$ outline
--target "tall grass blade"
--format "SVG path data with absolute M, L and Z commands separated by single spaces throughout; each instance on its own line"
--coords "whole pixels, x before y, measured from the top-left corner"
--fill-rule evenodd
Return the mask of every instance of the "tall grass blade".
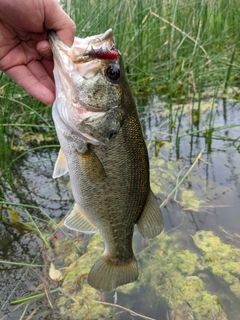
M 18 299 L 11 302 L 11 305 L 14 305 L 28 302 L 29 301 L 33 301 L 31 300 L 36 299 L 46 296 L 46 294 L 44 293 L 40 293 L 38 294 L 37 294 L 21 298 Z M 50 294 L 55 293 L 59 291 L 58 287 L 57 289 L 53 289 L 48 292 L 52 293 Z
M 232 70 L 233 63 L 237 47 L 239 43 L 240 37 L 240 30 L 239 30 L 235 45 L 234 46 L 232 53 L 231 58 L 228 69 L 227 68 L 227 73 L 226 78 L 224 84 L 224 88 L 223 93 L 226 94 L 227 92 L 227 91 L 229 84 L 231 74 Z

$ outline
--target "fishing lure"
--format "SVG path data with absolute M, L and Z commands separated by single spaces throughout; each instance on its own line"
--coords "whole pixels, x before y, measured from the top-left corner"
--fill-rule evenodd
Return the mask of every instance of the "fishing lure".
M 98 49 L 94 49 L 93 46 L 89 52 L 85 53 L 85 56 L 89 56 L 94 58 L 106 60 L 115 60 L 117 59 L 119 54 L 117 49 L 110 50 L 108 49 L 104 49 L 101 47 Z

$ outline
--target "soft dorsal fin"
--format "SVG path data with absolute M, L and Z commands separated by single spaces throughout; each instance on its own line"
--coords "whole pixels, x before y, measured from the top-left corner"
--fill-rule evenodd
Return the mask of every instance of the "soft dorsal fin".
M 68 172 L 68 168 L 67 159 L 65 154 L 61 148 L 59 151 L 59 152 L 57 160 L 54 167 L 53 176 L 51 177 L 55 178 L 53 179 L 58 178 L 64 175 Z
M 85 215 L 78 205 L 76 204 L 75 204 L 73 209 L 68 217 L 65 219 L 64 224 L 67 228 L 85 233 L 94 233 L 98 230 L 97 229 L 90 221 Z
M 142 213 L 140 217 L 137 222 L 136 221 L 139 230 L 142 235 L 147 238 L 152 238 L 156 236 L 162 231 L 163 227 L 163 220 L 161 211 L 156 199 L 151 190 L 150 189 L 147 200 Z

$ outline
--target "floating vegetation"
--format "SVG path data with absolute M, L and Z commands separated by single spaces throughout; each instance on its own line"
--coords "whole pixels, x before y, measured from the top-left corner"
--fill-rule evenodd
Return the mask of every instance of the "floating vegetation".
M 123 299 L 130 295 L 138 299 L 139 290 L 146 291 L 151 298 L 153 304 L 161 301 L 167 308 L 168 315 L 175 320 L 190 319 L 194 318 L 210 320 L 215 319 L 236 319 L 239 309 L 233 310 L 228 304 L 232 298 L 236 300 L 240 297 L 239 273 L 240 251 L 225 243 L 210 231 L 198 231 L 192 237 L 181 232 L 177 232 L 168 235 L 164 233 L 160 235 L 141 251 L 137 256 L 140 266 L 140 276 L 138 281 L 118 288 L 115 294 Z M 104 319 L 108 316 L 118 320 L 117 312 L 121 304 L 104 303 L 106 298 L 104 294 L 93 289 L 87 283 L 86 278 L 92 263 L 102 251 L 103 243 L 99 234 L 95 234 L 90 241 L 84 254 L 77 259 L 64 269 L 63 281 L 60 289 L 61 295 L 56 301 L 64 320 L 69 316 L 73 319 Z M 126 314 L 134 312 L 146 319 L 157 319 L 157 315 L 151 314 L 149 318 L 146 314 L 139 314 L 140 307 L 135 311 L 133 307 L 134 302 L 128 301 L 127 307 L 122 306 Z M 220 280 L 225 289 L 222 293 L 216 286 Z M 142 309 L 147 308 L 144 296 Z M 187 242 L 189 249 L 185 249 Z M 57 256 L 59 260 L 59 251 Z

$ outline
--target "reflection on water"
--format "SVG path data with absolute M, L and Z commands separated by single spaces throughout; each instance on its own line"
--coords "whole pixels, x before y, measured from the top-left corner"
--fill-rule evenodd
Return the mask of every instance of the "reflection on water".
M 184 108 L 184 113 L 180 113 L 182 106 L 173 107 L 175 129 L 169 130 L 169 116 L 168 105 L 161 102 L 159 98 L 155 96 L 150 98 L 138 98 L 139 113 L 151 159 L 151 181 L 152 187 L 160 203 L 167 199 L 162 208 L 164 219 L 164 233 L 150 242 L 145 241 L 136 230 L 134 237 L 134 248 L 138 258 L 140 275 L 138 282 L 119 288 L 117 296 L 117 303 L 138 313 L 154 319 L 236 319 L 240 311 L 240 306 L 238 302 L 240 297 L 239 272 L 236 267 L 240 262 L 240 255 L 230 245 L 240 249 L 240 216 L 239 212 L 240 198 L 240 126 L 230 126 L 240 123 L 240 103 L 222 101 L 201 103 L 202 114 L 196 127 L 192 122 L 192 103 Z M 55 159 L 58 151 L 53 149 L 51 153 L 36 152 L 25 156 L 13 169 L 14 179 L 12 186 L 2 181 L 1 191 L 5 199 L 10 202 L 29 205 L 31 207 L 18 208 L 20 220 L 29 223 L 29 216 L 26 212 L 37 218 L 38 227 L 49 235 L 53 232 L 53 225 L 49 224 L 49 218 L 59 221 L 63 218 L 71 207 L 73 200 L 67 177 L 55 180 L 51 179 L 53 168 L 53 162 L 50 158 Z M 9 302 L 23 296 L 38 292 L 45 276 L 41 269 L 35 270 L 14 265 L 0 264 L 0 269 L 2 281 L 0 286 L 1 300 L 1 308 L 0 317 L 6 319 L 21 318 L 25 305 L 14 311 L 15 306 L 10 306 Z M 37 234 L 26 230 L 8 220 L 4 220 L 0 227 L 1 240 L 0 249 L 0 260 L 42 264 L 42 254 L 38 252 L 43 244 Z M 32 319 L 41 319 L 60 318 L 59 314 L 50 308 L 47 299 L 39 299 L 29 303 L 25 317 L 32 315 Z M 104 316 L 96 315 L 96 319 L 110 319 L 113 314 L 114 319 L 132 319 L 132 315 L 127 311 L 110 309 Z M 180 188 L 168 200 L 167 197 L 190 167 L 201 151 L 201 159 L 187 176 Z M 108 303 L 114 303 L 113 294 L 96 296 L 94 291 L 94 299 L 100 299 Z M 206 139 L 210 124 L 214 129 L 210 138 Z M 3 207 L 3 215 L 11 217 L 10 211 Z M 55 295 L 54 307 L 58 309 L 59 301 Z M 61 315 L 65 319 L 74 317 L 69 310 L 68 316 Z M 204 308 L 209 311 L 204 316 L 200 316 Z M 69 309 L 72 303 L 68 300 Z M 142 319 L 135 315 L 134 319 Z M 92 294 L 90 290 L 86 297 Z

